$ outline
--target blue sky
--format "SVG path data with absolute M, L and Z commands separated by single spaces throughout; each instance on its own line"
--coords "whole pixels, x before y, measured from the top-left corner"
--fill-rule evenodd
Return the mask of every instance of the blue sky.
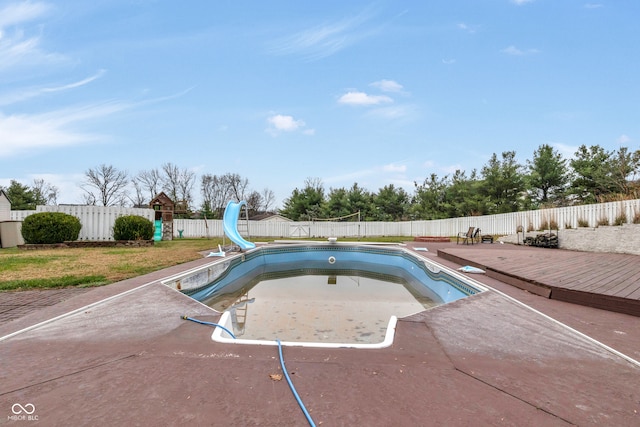
M 278 205 L 308 178 L 320 178 L 326 188 L 349 187 L 355 182 L 372 192 L 390 183 L 413 193 L 413 181 L 421 182 L 432 173 L 443 176 L 457 170 L 480 169 L 492 154 L 514 149 L 523 164 L 541 144 L 550 144 L 569 158 L 580 144 L 599 145 L 607 149 L 640 148 L 640 3 L 636 0 L 579 0 L 323 1 L 155 1 L 151 0 L 23 1 L 0 0 L 0 186 L 14 180 L 30 186 L 38 177 L 60 188 L 59 203 L 79 203 L 84 172 L 103 163 L 134 174 L 169 163 L 194 171 L 196 175 L 236 173 L 249 180 L 251 190 L 274 190 Z M 193 192 L 200 199 L 198 182 Z

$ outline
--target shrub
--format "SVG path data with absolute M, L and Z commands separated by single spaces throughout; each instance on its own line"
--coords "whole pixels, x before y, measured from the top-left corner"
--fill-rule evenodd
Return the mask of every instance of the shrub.
M 116 219 L 113 230 L 115 240 L 152 240 L 154 233 L 154 224 L 144 217 L 133 215 L 119 217 Z
M 627 218 L 626 213 L 623 212 L 617 216 L 614 221 L 614 225 L 620 226 L 626 224 L 627 222 Z
M 60 212 L 41 212 L 27 216 L 24 220 L 22 226 L 22 234 L 26 244 L 50 244 L 61 243 L 67 241 L 73 241 L 77 240 L 82 226 L 79 219 L 74 216 Z
M 547 220 L 548 219 L 543 219 L 539 226 L 538 230 L 541 231 L 543 231 L 549 228 L 549 224 Z
M 609 226 L 610 224 L 608 218 L 607 218 L 603 216 L 597 221 L 598 226 Z
M 589 223 L 587 219 L 581 218 L 579 218 L 578 221 L 578 227 L 589 227 Z

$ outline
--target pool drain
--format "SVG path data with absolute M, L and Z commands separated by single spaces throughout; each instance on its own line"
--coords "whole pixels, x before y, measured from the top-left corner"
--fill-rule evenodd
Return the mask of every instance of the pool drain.
M 336 261 L 336 260 L 334 256 L 330 256 L 328 259 L 328 261 L 330 264 L 334 264 Z

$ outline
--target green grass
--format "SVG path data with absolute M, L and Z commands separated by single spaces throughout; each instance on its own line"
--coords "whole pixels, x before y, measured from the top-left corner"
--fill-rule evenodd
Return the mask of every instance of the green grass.
M 47 279 L 33 279 L 8 281 L 0 282 L 0 291 L 34 289 L 45 289 L 71 287 L 78 287 L 82 288 L 86 287 L 101 286 L 108 283 L 107 279 L 103 276 L 85 276 L 79 277 L 70 275 L 57 278 Z
M 80 249 L 63 248 L 48 250 L 27 251 L 14 248 L 0 249 L 0 291 L 15 290 L 99 286 L 143 275 L 168 267 L 202 258 L 201 252 L 209 250 L 217 250 L 217 245 L 223 243 L 220 237 L 210 239 L 177 239 L 170 241 L 155 242 L 153 246 L 147 247 L 88 248 Z M 396 236 L 380 237 L 345 238 L 338 236 L 338 241 L 351 241 L 401 243 L 412 238 Z M 276 240 L 313 240 L 326 242 L 328 238 L 291 239 L 281 238 L 253 237 L 249 240 L 260 242 L 268 242 Z M 224 244 L 231 244 L 226 238 Z

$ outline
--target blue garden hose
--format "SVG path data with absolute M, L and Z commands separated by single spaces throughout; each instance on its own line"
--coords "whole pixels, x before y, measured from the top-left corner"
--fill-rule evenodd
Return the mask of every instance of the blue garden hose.
M 234 339 L 236 339 L 236 336 L 229 330 L 223 326 L 222 325 L 211 322 L 202 321 L 197 319 L 192 318 L 185 315 L 180 317 L 183 319 L 188 320 L 189 320 L 200 324 L 213 326 L 214 327 L 218 327 L 225 331 Z
M 286 379 L 289 386 L 296 400 L 303 412 L 310 426 L 315 427 L 317 426 L 315 424 L 303 403 L 294 386 L 288 374 L 284 361 L 281 342 L 277 339 L 278 348 L 281 366 Z M 203 321 L 189 317 L 185 315 L 180 317 L 185 320 L 189 320 L 199 324 L 208 325 L 215 327 L 219 327 L 225 331 L 231 336 L 236 339 L 235 335 L 225 327 L 221 325 L 216 323 Z
M 315 424 L 300 398 L 287 372 L 285 365 L 282 351 L 282 347 L 281 343 L 279 339 L 277 339 L 278 348 L 281 366 L 284 373 L 286 379 L 295 398 L 303 412 L 306 418 L 310 425 L 310 426 L 315 427 Z

